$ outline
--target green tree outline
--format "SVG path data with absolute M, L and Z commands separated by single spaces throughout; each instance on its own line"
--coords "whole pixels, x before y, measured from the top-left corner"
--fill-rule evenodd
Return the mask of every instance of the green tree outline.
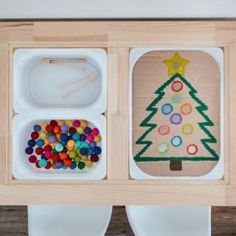
M 143 134 L 134 144 L 141 145 L 146 145 L 134 156 L 134 160 L 137 162 L 163 161 L 218 161 L 219 157 L 215 150 L 211 148 L 208 144 L 218 143 L 216 139 L 210 132 L 206 127 L 213 126 L 215 125 L 208 116 L 203 112 L 208 110 L 208 106 L 203 102 L 196 96 L 197 90 L 193 87 L 189 81 L 188 81 L 178 73 L 176 73 L 168 80 L 154 92 L 157 96 L 148 106 L 145 110 L 151 113 L 141 122 L 140 127 L 149 127 Z M 199 104 L 195 109 L 204 117 L 205 121 L 198 123 L 199 127 L 203 130 L 203 132 L 207 134 L 208 138 L 199 139 L 206 149 L 213 157 L 196 156 L 191 158 L 186 156 L 178 157 L 148 157 L 142 156 L 153 143 L 154 142 L 145 140 L 146 136 L 154 129 L 158 126 L 156 125 L 158 124 L 148 123 L 157 112 L 158 108 L 155 107 L 158 103 L 164 97 L 165 93 L 164 91 L 166 87 L 170 85 L 177 77 L 180 80 L 190 89 L 189 94 L 191 98 Z

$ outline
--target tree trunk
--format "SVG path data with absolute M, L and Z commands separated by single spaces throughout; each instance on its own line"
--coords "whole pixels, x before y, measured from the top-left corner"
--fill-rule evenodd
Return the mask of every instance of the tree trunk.
M 171 171 L 182 171 L 182 161 L 178 161 L 175 160 L 171 161 L 170 162 L 170 166 L 169 166 Z

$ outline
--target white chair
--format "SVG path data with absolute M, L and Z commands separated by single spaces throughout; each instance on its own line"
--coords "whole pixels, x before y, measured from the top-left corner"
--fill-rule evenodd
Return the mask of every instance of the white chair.
M 34 206 L 28 206 L 28 235 L 31 236 L 103 236 L 105 233 L 109 223 L 111 217 L 112 211 L 112 206 L 54 206 L 36 205 Z
M 209 207 L 169 206 L 127 206 L 126 210 L 129 222 L 136 236 L 211 236 L 211 208 Z

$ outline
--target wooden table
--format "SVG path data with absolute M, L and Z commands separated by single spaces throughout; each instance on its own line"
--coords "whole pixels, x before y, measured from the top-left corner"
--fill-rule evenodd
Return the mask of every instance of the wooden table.
M 236 103 L 236 22 L 230 21 L 144 21 L 57 21 L 53 22 L 39 21 L 34 22 L 28 21 L 22 22 L 0 22 L 0 134 L 0 204 L 111 204 L 115 205 L 138 204 L 177 204 L 206 205 L 236 205 L 236 147 L 234 143 L 236 139 L 236 113 L 234 107 Z M 225 112 L 224 123 L 225 135 L 225 173 L 223 179 L 210 181 L 198 180 L 134 180 L 129 177 L 128 132 L 129 113 L 128 108 L 128 76 L 129 54 L 130 49 L 136 47 L 163 47 L 170 47 L 186 46 L 193 47 L 220 47 L 224 49 L 225 69 Z M 11 135 L 13 111 L 12 106 L 12 57 L 15 48 L 47 47 L 87 47 L 106 48 L 108 55 L 108 108 L 106 113 L 107 123 L 107 179 L 96 181 L 68 180 L 60 181 L 33 181 L 17 180 L 12 177 L 12 170 Z

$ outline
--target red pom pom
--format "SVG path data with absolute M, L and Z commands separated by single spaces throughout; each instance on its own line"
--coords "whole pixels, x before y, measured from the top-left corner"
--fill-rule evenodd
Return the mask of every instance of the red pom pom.
M 47 166 L 46 164 L 45 169 L 50 169 L 52 165 L 51 164 L 50 162 L 47 162 Z
M 59 155 L 57 154 L 55 154 L 51 156 L 51 158 L 55 163 L 58 159 L 59 161 Z
M 65 161 L 64 159 L 64 164 L 66 167 L 70 167 L 72 163 L 71 159 L 66 159 Z
M 53 130 L 54 134 L 59 134 L 61 130 L 60 128 L 61 127 L 57 125 L 56 126 L 55 125 Z
M 35 164 L 36 168 L 41 168 L 39 165 L 39 160 L 37 160 Z
M 92 154 L 94 155 L 91 155 L 90 159 L 92 162 L 96 162 L 100 159 L 99 158 L 96 154 Z
M 70 127 L 69 132 L 72 136 L 74 133 L 76 133 L 76 129 L 74 127 Z
M 45 145 L 44 148 L 45 153 L 46 152 L 50 152 L 52 149 L 53 148 L 49 145 Z
M 46 127 L 46 131 L 51 133 L 52 132 L 53 132 L 54 127 L 51 125 L 47 125 Z
M 35 155 L 31 155 L 29 158 L 29 162 L 31 163 L 35 163 L 37 160 L 36 156 Z
M 41 155 L 43 152 L 43 148 L 39 147 L 38 146 L 35 150 L 35 152 L 37 155 Z
M 56 120 L 51 120 L 50 123 L 50 125 L 54 127 L 54 126 L 58 126 L 56 125 L 58 124 Z
M 31 133 L 31 138 L 35 140 L 36 138 L 37 140 L 39 136 L 38 132 L 35 131 Z

